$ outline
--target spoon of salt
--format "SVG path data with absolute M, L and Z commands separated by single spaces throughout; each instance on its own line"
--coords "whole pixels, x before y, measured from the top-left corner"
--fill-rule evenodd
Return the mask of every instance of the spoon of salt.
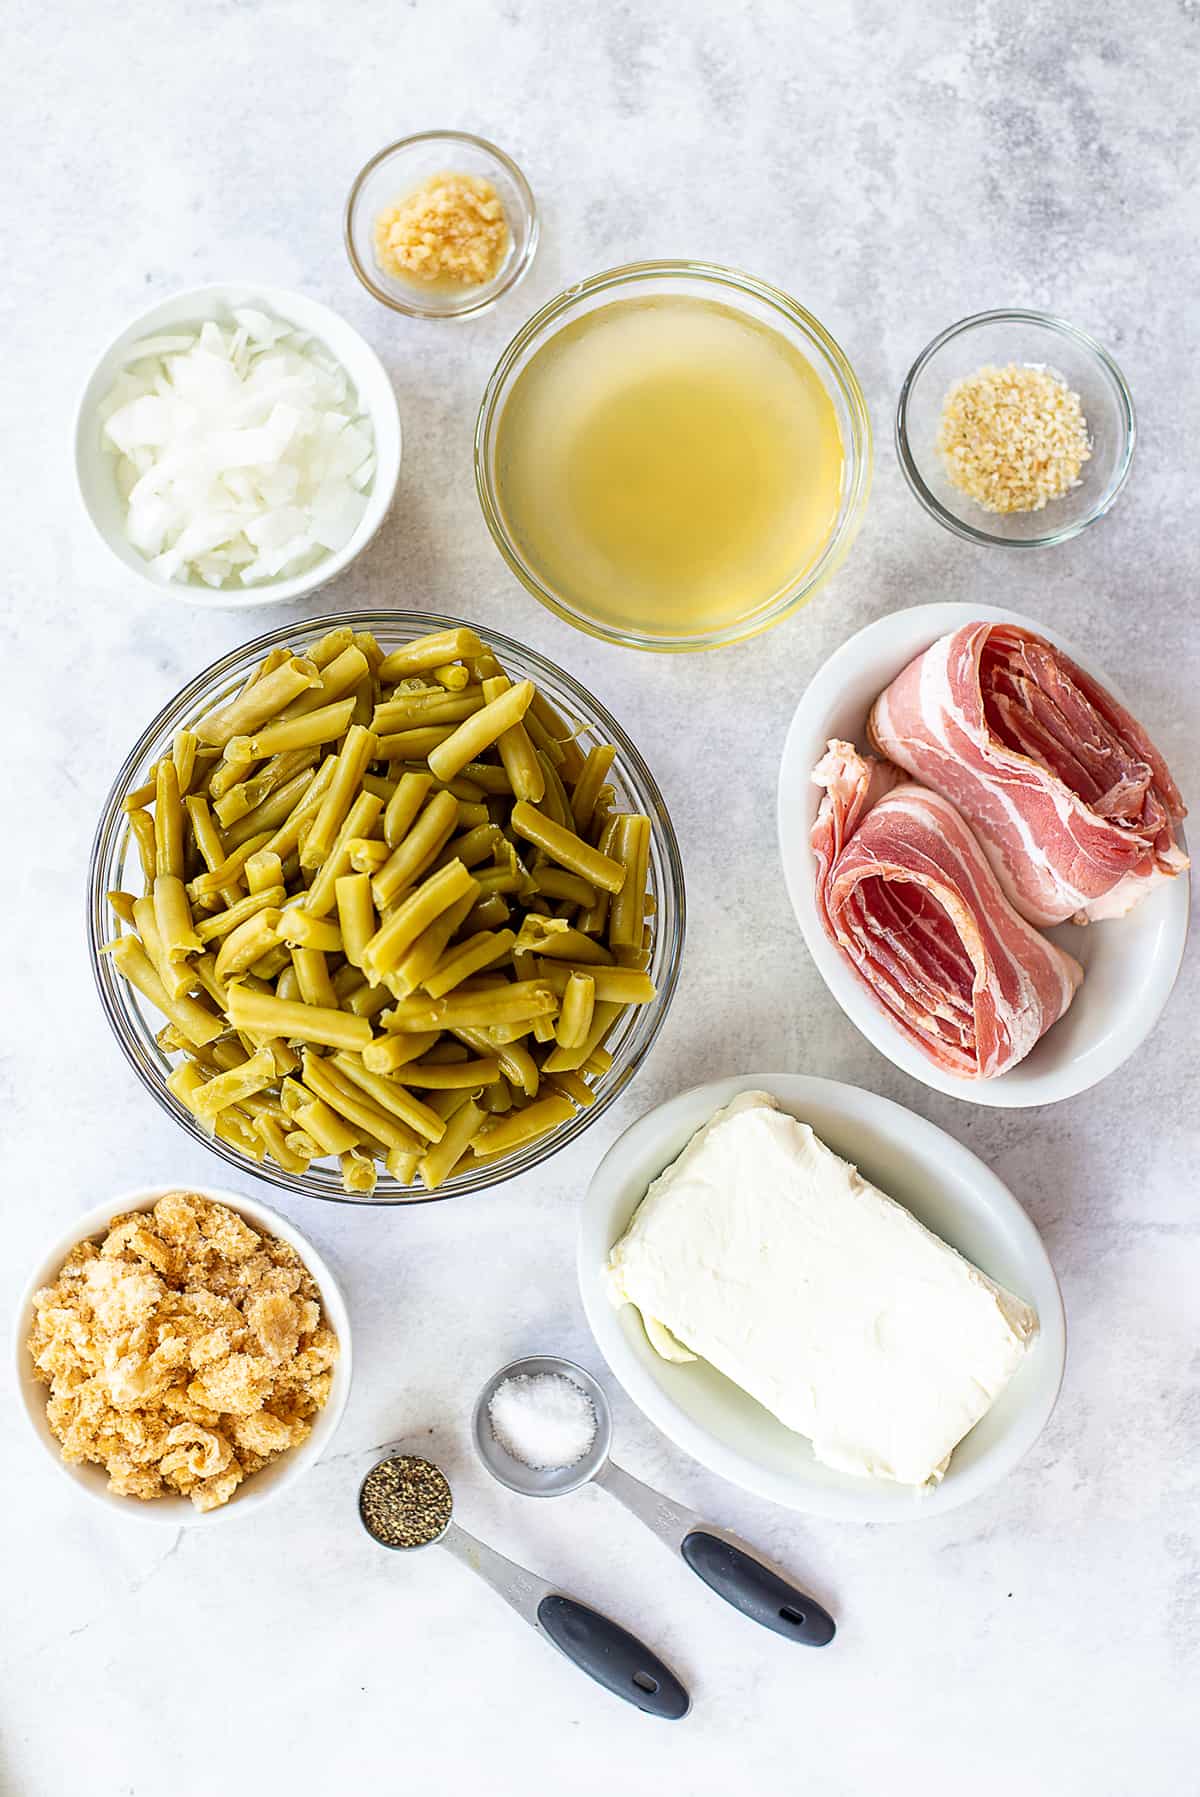
M 374 1465 L 363 1479 L 358 1498 L 359 1517 L 369 1535 L 381 1546 L 404 1551 L 439 1544 L 477 1574 L 538 1633 L 599 1684 L 646 1713 L 673 1721 L 687 1715 L 691 1699 L 681 1682 L 662 1660 L 624 1628 L 478 1541 L 452 1520 L 453 1501 L 449 1483 L 440 1469 L 427 1459 L 410 1455 L 388 1455 Z
M 473 1417 L 473 1439 L 482 1462 L 500 1483 L 521 1494 L 542 1497 L 563 1495 L 595 1480 L 630 1510 L 715 1593 L 752 1620 L 786 1638 L 811 1646 L 826 1646 L 837 1632 L 834 1620 L 818 1601 L 801 1591 L 734 1534 L 710 1524 L 619 1468 L 609 1458 L 612 1435 L 611 1413 L 606 1396 L 596 1380 L 580 1366 L 556 1356 L 531 1356 L 512 1362 L 492 1376 L 477 1399 Z

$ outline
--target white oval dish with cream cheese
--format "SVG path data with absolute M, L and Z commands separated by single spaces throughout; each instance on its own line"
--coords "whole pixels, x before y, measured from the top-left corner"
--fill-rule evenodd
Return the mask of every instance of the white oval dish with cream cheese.
M 804 1076 L 781 1075 L 723 1081 L 684 1094 L 643 1118 L 617 1142 L 597 1171 L 580 1216 L 579 1275 L 588 1321 L 614 1373 L 652 1422 L 705 1465 L 750 1490 L 796 1509 L 847 1519 L 915 1519 L 966 1501 L 1003 1477 L 1032 1446 L 1054 1407 L 1065 1358 L 1065 1324 L 1055 1276 L 1036 1231 L 1013 1196 L 967 1149 L 902 1107 L 855 1088 Z M 714 1134 L 700 1134 L 735 1099 L 741 1101 Z M 698 1358 L 679 1357 L 672 1330 Z

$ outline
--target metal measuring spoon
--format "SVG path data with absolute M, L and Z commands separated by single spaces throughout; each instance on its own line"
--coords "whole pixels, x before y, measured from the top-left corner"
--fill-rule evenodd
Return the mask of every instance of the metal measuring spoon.
M 663 1661 L 622 1627 L 478 1541 L 452 1520 L 452 1494 L 444 1473 L 430 1461 L 411 1455 L 387 1455 L 368 1472 L 360 1486 L 358 1509 L 365 1530 L 378 1545 L 405 1550 L 440 1544 L 486 1582 L 529 1625 L 599 1684 L 644 1712 L 666 1719 L 682 1719 L 690 1709 L 689 1693 Z
M 825 1608 L 760 1559 L 744 1541 L 673 1502 L 615 1465 L 609 1457 L 612 1436 L 611 1411 L 602 1387 L 583 1368 L 558 1356 L 531 1356 L 510 1363 L 492 1376 L 476 1401 L 472 1432 L 480 1458 L 499 1483 L 521 1494 L 541 1497 L 564 1495 L 593 1480 L 603 1486 L 688 1565 L 714 1592 L 754 1621 L 784 1637 L 811 1646 L 825 1646 L 834 1638 L 836 1624 Z M 546 1373 L 564 1375 L 586 1393 L 596 1414 L 596 1436 L 588 1452 L 570 1467 L 542 1470 L 530 1468 L 510 1454 L 494 1436 L 488 1408 L 496 1389 L 508 1378 Z

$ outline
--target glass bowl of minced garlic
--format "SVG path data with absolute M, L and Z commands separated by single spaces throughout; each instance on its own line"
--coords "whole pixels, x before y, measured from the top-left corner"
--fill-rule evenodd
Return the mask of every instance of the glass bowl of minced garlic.
M 481 138 L 457 131 L 429 131 L 392 143 L 372 158 L 356 177 L 345 210 L 345 244 L 355 274 L 373 296 L 394 311 L 420 318 L 463 318 L 487 309 L 519 282 L 533 261 L 538 239 L 538 217 L 533 195 L 521 170 L 501 149 Z
M 1109 511 L 1128 478 L 1136 434 L 1132 397 L 1118 365 L 1095 339 L 1064 320 L 1033 310 L 1003 309 L 973 315 L 945 329 L 922 351 L 904 381 L 897 410 L 896 444 L 901 466 L 917 499 L 943 526 L 972 542 L 1022 548 L 1044 547 L 1071 539 Z

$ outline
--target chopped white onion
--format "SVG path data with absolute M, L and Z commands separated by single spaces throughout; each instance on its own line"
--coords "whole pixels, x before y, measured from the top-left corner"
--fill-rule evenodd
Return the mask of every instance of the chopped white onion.
M 373 432 L 345 370 L 308 334 L 253 308 L 239 308 L 227 325 L 209 321 L 197 330 L 159 335 L 133 345 L 99 411 L 106 446 L 117 455 L 116 486 L 125 503 L 127 537 L 163 580 L 199 580 L 213 589 L 299 575 L 350 542 L 364 514 L 375 469 Z

